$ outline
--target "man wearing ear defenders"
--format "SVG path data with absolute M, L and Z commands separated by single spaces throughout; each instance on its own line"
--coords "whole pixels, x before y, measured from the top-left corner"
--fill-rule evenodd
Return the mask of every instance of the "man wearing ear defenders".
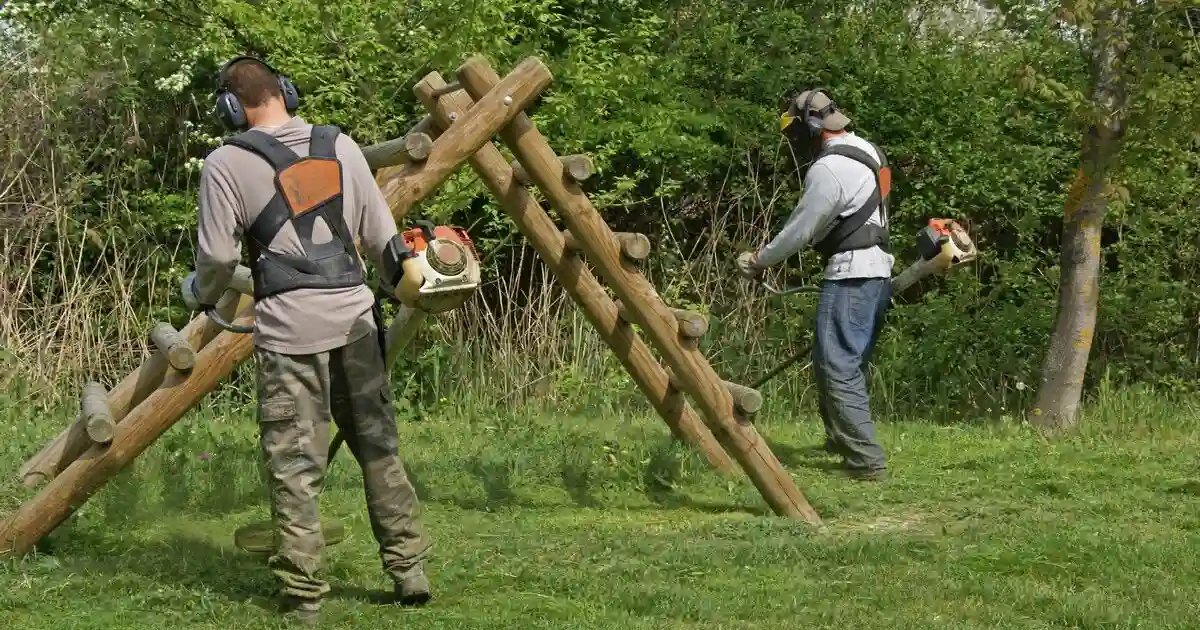
M 851 121 L 823 91 L 814 89 L 799 94 L 780 117 L 781 128 L 798 155 L 815 156 L 805 175 L 802 198 L 775 239 L 756 252 L 745 252 L 737 259 L 740 272 L 747 277 L 758 277 L 766 267 L 777 264 L 810 245 L 825 258 L 825 271 L 817 310 L 812 361 L 819 394 L 819 408 L 826 431 L 825 450 L 843 457 L 842 474 L 857 480 L 883 480 L 886 476 L 886 462 L 872 422 L 864 372 L 891 301 L 890 277 L 894 261 L 888 246 L 888 221 L 891 178 L 886 155 L 874 144 L 846 130 Z
M 183 282 L 184 299 L 195 308 L 213 305 L 226 288 L 240 259 L 239 243 L 244 241 L 254 282 L 256 323 L 254 333 L 260 443 L 265 460 L 278 544 L 267 565 L 280 582 L 288 608 L 304 622 L 315 622 L 329 585 L 317 576 L 324 549 L 317 502 L 326 470 L 331 419 L 347 438 L 346 443 L 362 470 L 369 517 L 384 568 L 394 579 L 396 596 L 401 604 L 424 604 L 431 596 L 423 565 L 431 546 L 419 517 L 420 504 L 400 458 L 388 373 L 384 360 L 382 322 L 373 291 L 364 283 L 364 268 L 355 243 L 358 239 L 400 301 L 412 304 L 422 279 L 419 269 L 408 270 L 414 254 L 405 246 L 386 202 L 358 145 L 334 126 L 314 126 L 297 117 L 298 95 L 291 82 L 260 60 L 240 56 L 223 65 L 217 79 L 216 115 L 233 135 L 206 158 L 199 183 L 199 216 L 196 271 Z

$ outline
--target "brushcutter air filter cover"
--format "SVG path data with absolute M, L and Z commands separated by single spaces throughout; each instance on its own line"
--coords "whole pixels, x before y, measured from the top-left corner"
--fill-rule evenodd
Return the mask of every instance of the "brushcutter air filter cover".
M 481 271 L 478 254 L 467 232 L 462 227 L 433 224 L 427 221 L 415 221 L 417 226 L 402 233 L 402 237 L 415 254 L 421 269 L 422 283 L 415 307 L 428 313 L 442 313 L 456 308 L 461 305 L 478 289 L 481 279 Z

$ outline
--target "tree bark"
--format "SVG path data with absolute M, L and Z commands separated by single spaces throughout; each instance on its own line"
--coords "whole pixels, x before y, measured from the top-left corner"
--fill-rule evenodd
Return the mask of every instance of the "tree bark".
M 1109 174 L 1113 170 L 1123 134 L 1127 97 L 1123 56 L 1127 48 L 1127 11 L 1118 0 L 1109 0 L 1096 7 L 1094 16 L 1095 33 L 1092 43 L 1093 105 L 1095 115 L 1084 134 L 1080 164 L 1065 203 L 1060 264 L 1061 273 L 1056 317 L 1043 368 L 1042 381 L 1029 417 L 1031 423 L 1048 432 L 1067 431 L 1077 425 L 1084 380 L 1097 320 L 1101 255 L 1101 231 L 1107 206 L 1106 191 Z

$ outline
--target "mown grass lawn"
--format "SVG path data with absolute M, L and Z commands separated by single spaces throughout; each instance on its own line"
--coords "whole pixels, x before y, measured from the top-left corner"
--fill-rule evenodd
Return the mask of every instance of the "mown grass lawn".
M 365 517 L 358 473 L 348 452 L 337 456 L 323 501 L 324 515 L 344 520 L 349 537 L 330 549 L 328 576 L 336 589 L 325 606 L 325 628 L 521 628 L 1200 628 L 1200 427 L 1195 406 L 1145 409 L 1130 403 L 1121 409 L 1098 409 L 1085 435 L 1048 442 L 1022 427 L 1002 424 L 947 427 L 916 423 L 887 423 L 881 429 L 892 467 L 890 482 L 871 486 L 832 478 L 820 469 L 830 460 L 806 451 L 820 441 L 818 420 L 779 418 L 762 430 L 827 523 L 819 529 L 773 518 L 747 480 L 726 481 L 705 470 L 695 457 L 671 446 L 656 418 L 621 419 L 612 415 L 445 417 L 404 424 L 405 452 L 426 504 L 426 520 L 437 545 L 430 568 L 437 599 L 423 610 L 405 611 L 381 604 L 373 593 L 387 588 Z M 47 542 L 43 553 L 0 568 L 0 629 L 279 628 L 270 600 L 273 584 L 261 560 L 232 547 L 232 531 L 268 514 L 257 480 L 253 426 L 246 417 L 211 407 L 184 420 L 140 459 L 137 468 L 105 488 Z M 2 451 L 4 510 L 30 494 L 10 479 L 22 460 L 54 427 L 22 439 L 25 419 L 13 411 L 7 421 L 13 438 Z

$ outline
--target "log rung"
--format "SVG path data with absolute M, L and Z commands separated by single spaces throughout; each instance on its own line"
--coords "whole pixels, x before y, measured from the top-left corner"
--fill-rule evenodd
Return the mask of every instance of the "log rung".
M 447 84 L 443 87 L 433 90 L 430 94 L 431 97 L 435 99 L 447 94 L 461 90 L 462 90 L 462 86 L 456 81 Z
M 428 157 L 433 147 L 433 140 L 427 133 L 420 132 L 410 134 L 404 138 L 404 151 L 411 162 L 422 162 Z
M 595 167 L 590 157 L 584 154 L 574 154 L 572 155 L 562 156 L 558 159 L 562 165 L 564 177 L 576 183 L 582 183 L 595 174 Z M 532 180 L 528 175 L 522 164 L 517 160 L 513 160 L 510 165 L 513 171 L 513 178 L 521 184 L 527 186 L 532 184 Z
M 149 334 L 150 341 L 168 361 L 172 368 L 181 371 L 191 370 L 195 362 L 195 352 L 180 333 L 168 323 L 158 321 L 152 328 Z
M 99 382 L 91 381 L 83 386 L 81 398 L 81 416 L 87 435 L 95 444 L 109 444 L 115 435 L 115 422 L 108 404 L 108 392 Z
M 757 390 L 738 384 L 722 380 L 723 385 L 731 395 L 735 408 L 744 414 L 748 415 L 752 415 L 758 412 L 761 408 L 763 404 L 763 398 L 761 393 Z
M 702 314 L 684 309 L 672 308 L 667 309 L 673 314 L 677 322 L 680 336 L 689 339 L 696 339 L 702 337 L 708 331 L 708 319 Z M 630 322 L 624 304 L 619 300 L 615 300 L 619 316 L 625 321 Z
M 430 117 L 425 117 L 402 136 L 362 148 L 362 152 L 372 171 L 378 171 L 382 169 L 394 167 L 414 161 L 409 148 L 413 138 L 422 135 L 433 137 L 429 134 L 434 131 L 434 126 Z M 425 159 L 426 155 L 420 159 Z
M 650 250 L 650 241 L 644 234 L 628 232 L 613 232 L 615 243 L 624 257 L 630 261 L 639 262 L 648 258 Z M 577 242 L 569 230 L 564 230 L 562 234 L 564 239 L 564 245 L 569 251 L 576 252 L 581 251 Z

